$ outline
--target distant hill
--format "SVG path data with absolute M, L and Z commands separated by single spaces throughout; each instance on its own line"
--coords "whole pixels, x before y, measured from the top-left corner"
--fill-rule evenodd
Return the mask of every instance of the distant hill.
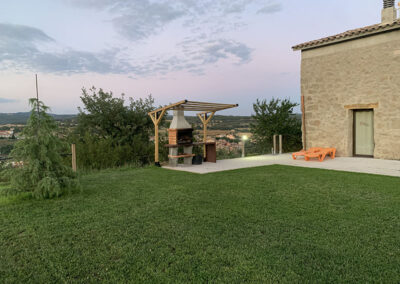
M 230 129 L 249 128 L 252 121 L 251 116 L 231 116 L 215 115 L 211 122 L 209 126 L 210 129 Z M 0 125 L 7 124 L 26 124 L 30 114 L 29 112 L 20 112 L 18 113 L 0 113 Z M 77 115 L 50 114 L 58 121 L 63 121 L 76 119 Z M 199 130 L 202 126 L 199 119 L 195 116 L 185 116 L 187 120 L 190 124 L 194 124 Z M 300 120 L 301 120 L 301 114 L 293 114 Z M 172 115 L 166 116 L 166 120 L 172 120 Z
M 26 124 L 27 121 L 31 113 L 27 112 L 20 112 L 18 113 L 0 113 L 0 125 L 7 124 Z M 59 121 L 70 120 L 76 118 L 76 115 L 65 115 L 51 114 L 55 119 L 55 120 Z
M 208 129 L 213 130 L 233 130 L 231 129 L 240 130 L 250 130 L 250 125 L 253 121 L 253 118 L 250 116 L 233 116 L 215 115 L 208 126 Z M 197 116 L 185 116 L 186 119 L 192 126 L 193 124 L 195 129 L 202 129 L 202 124 Z M 301 121 L 301 114 L 293 114 L 297 119 Z M 172 120 L 172 115 L 168 115 L 165 120 L 169 121 Z

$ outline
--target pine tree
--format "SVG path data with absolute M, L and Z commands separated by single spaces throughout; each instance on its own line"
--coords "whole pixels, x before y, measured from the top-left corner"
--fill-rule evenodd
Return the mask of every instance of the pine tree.
M 40 199 L 57 197 L 63 194 L 65 191 L 78 186 L 78 182 L 72 169 L 63 164 L 61 153 L 66 146 L 57 135 L 57 125 L 53 118 L 46 112 L 50 109 L 35 98 L 28 100 L 32 108 L 29 120 L 22 133 L 23 138 L 16 143 L 10 156 L 17 162 L 23 162 L 18 166 L 8 171 L 12 190 L 15 192 L 31 192 L 34 197 Z

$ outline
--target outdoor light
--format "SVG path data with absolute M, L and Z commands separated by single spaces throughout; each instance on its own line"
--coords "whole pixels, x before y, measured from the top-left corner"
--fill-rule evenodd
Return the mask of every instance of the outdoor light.
M 248 140 L 248 136 L 247 135 L 243 135 L 242 138 L 242 157 L 245 157 L 245 141 Z

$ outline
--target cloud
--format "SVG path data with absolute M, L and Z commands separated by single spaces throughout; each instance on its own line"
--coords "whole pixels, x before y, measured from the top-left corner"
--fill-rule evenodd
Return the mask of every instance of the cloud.
M 19 101 L 14 99 L 2 98 L 0 96 L 0 103 L 14 103 Z
M 191 38 L 177 44 L 177 47 L 182 49 L 182 54 L 164 57 L 162 56 L 143 61 L 138 67 L 143 74 L 147 74 L 158 73 L 164 75 L 169 72 L 178 71 L 186 71 L 198 75 L 205 75 L 205 66 L 214 65 L 223 60 L 231 60 L 238 64 L 244 64 L 250 61 L 253 49 L 242 43 L 227 39 L 209 40 L 205 39 L 201 40 L 197 38 Z
M 11 39 L 13 40 L 29 42 L 34 41 L 53 41 L 53 39 L 48 36 L 42 31 L 38 29 L 31 27 L 19 25 L 5 24 L 0 23 L 0 38 L 4 39 L 5 38 Z
M 65 48 L 58 46 L 54 39 L 53 39 L 40 30 L 29 26 L 17 25 L 0 23 L 0 61 L 1 65 L 0 69 L 25 69 L 43 72 L 66 73 L 81 73 L 85 72 L 108 73 L 121 73 L 134 71 L 132 66 L 123 60 L 117 58 L 117 54 L 116 50 L 107 50 L 101 53 L 93 53 Z
M 115 17 L 112 21 L 117 31 L 122 35 L 131 40 L 138 40 L 146 38 L 151 35 L 156 34 L 163 29 L 164 26 L 184 15 L 183 11 L 178 10 L 164 3 L 163 4 L 153 3 L 147 3 L 147 1 L 143 1 L 141 5 L 135 5 L 133 9 L 127 9 L 128 11 L 120 16 Z
M 89 9 L 106 10 L 111 16 L 111 22 L 117 32 L 126 38 L 134 41 L 143 39 L 160 32 L 167 25 L 177 19 L 185 15 L 185 11 L 178 1 L 176 6 L 175 1 L 154 1 L 150 2 L 149 0 L 129 0 L 131 1 L 121 0 L 66 0 L 66 2 L 72 5 Z
M 172 1 L 166 0 L 129 0 L 64 0 L 75 6 L 90 9 L 97 9 L 108 13 L 116 32 L 124 38 L 135 43 L 146 41 L 151 37 L 160 33 L 173 23 L 178 22 L 183 31 L 189 33 L 191 37 L 190 41 L 177 42 L 175 55 L 159 57 L 156 63 L 149 61 L 137 62 L 139 70 L 144 73 L 159 72 L 163 74 L 172 71 L 186 70 L 195 74 L 204 74 L 204 66 L 228 59 L 236 60 L 236 64 L 243 64 L 251 61 L 252 49 L 245 44 L 232 39 L 226 39 L 228 33 L 245 28 L 246 24 L 243 19 L 245 13 L 256 14 L 269 14 L 278 12 L 283 8 L 278 0 L 176 0 Z
M 63 0 L 72 5 L 88 9 L 94 9 L 108 12 L 111 17 L 111 22 L 118 33 L 127 39 L 134 41 L 146 39 L 151 36 L 159 33 L 174 21 L 183 20 L 186 27 L 201 29 L 208 28 L 215 31 L 225 31 L 228 29 L 234 29 L 243 24 L 240 21 L 241 16 L 248 8 L 252 7 L 256 10 L 258 14 L 262 13 L 267 14 L 278 12 L 283 8 L 278 0 L 176 0 L 172 1 L 164 0 L 156 0 L 152 1 L 146 0 Z
M 233 56 L 239 59 L 241 61 L 238 63 L 245 63 L 250 61 L 252 49 L 245 45 L 245 44 L 233 41 L 223 40 L 217 40 L 219 41 L 210 42 L 210 45 L 206 46 L 204 50 L 204 58 L 207 63 L 211 62 L 212 63 L 217 62 L 220 58 L 224 59 Z
M 40 72 L 61 74 L 84 73 L 90 72 L 102 74 L 122 74 L 138 76 L 147 76 L 160 74 L 164 75 L 174 71 L 185 71 L 199 75 L 205 74 L 204 67 L 211 64 L 215 64 L 221 60 L 232 59 L 238 64 L 244 64 L 251 60 L 252 49 L 242 43 L 229 39 L 208 40 L 207 37 L 195 36 L 177 44 L 177 49 L 182 51 L 175 54 L 143 58 L 129 59 L 123 49 L 115 48 L 96 53 L 76 50 L 59 46 L 57 42 L 42 31 L 32 27 L 2 23 L 0 29 L 0 69 L 29 70 Z
M 219 61 L 230 60 L 237 64 L 244 64 L 251 61 L 253 49 L 232 37 L 234 31 L 242 29 L 247 25 L 243 20 L 244 14 L 269 14 L 278 12 L 282 10 L 281 2 L 274 0 L 143 0 L 63 0 L 72 5 L 79 8 L 99 10 L 101 16 L 107 15 L 107 21 L 113 25 L 115 31 L 121 36 L 123 41 L 118 43 L 119 48 L 111 48 L 98 52 L 91 52 L 69 48 L 61 45 L 43 31 L 33 27 L 0 23 L 0 69 L 30 70 L 40 72 L 64 74 L 93 72 L 103 74 L 126 74 L 134 77 L 164 74 L 174 71 L 187 71 L 199 75 L 204 74 L 206 65 L 216 65 Z M 178 23 L 179 30 L 189 37 L 182 41 L 177 37 L 174 50 L 169 53 L 161 53 L 159 49 L 151 52 L 155 54 L 136 56 L 136 47 L 142 44 L 146 44 L 150 37 L 159 34 L 173 23 Z
M 273 1 L 269 1 L 266 5 L 257 11 L 257 14 L 270 14 L 278 12 L 280 12 L 283 8 L 281 3 Z
M 243 64 L 249 62 L 251 59 L 252 49 L 246 45 L 242 43 L 232 40 L 225 39 L 211 40 L 199 40 L 193 37 L 193 39 L 185 41 L 181 43 L 183 47 L 184 53 L 192 60 L 193 64 L 197 66 L 202 65 L 212 64 L 224 59 L 232 58 L 236 60 L 238 64 Z

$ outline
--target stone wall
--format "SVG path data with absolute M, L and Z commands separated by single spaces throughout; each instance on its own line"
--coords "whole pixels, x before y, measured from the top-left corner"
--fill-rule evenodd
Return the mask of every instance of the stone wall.
M 374 130 L 375 144 L 374 157 L 385 159 L 400 159 L 400 31 L 393 31 L 368 37 L 323 47 L 302 51 L 301 89 L 305 104 L 305 122 L 306 131 L 303 136 L 306 140 L 306 147 L 337 147 L 337 156 L 353 156 L 353 113 L 351 109 L 374 108 Z

